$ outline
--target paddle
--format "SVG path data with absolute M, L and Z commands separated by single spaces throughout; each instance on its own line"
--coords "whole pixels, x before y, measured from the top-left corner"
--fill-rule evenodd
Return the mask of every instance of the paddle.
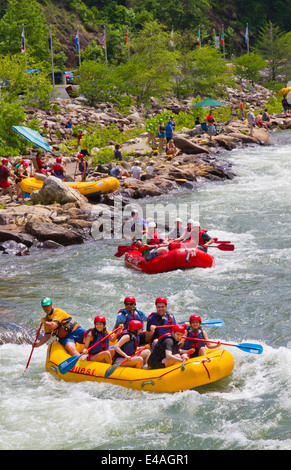
M 183 361 L 182 365 L 181 366 L 181 371 L 184 371 L 185 369 L 184 364 L 185 366 L 185 363 L 189 358 L 193 351 L 192 350 L 191 348 L 190 350 L 187 355 L 187 356 Z
M 42 322 L 41 322 L 34 341 L 30 355 L 25 369 L 24 372 L 25 373 L 29 365 L 33 352 L 34 349 L 42 326 Z
M 213 319 L 211 320 L 206 320 L 200 324 L 203 325 L 204 325 L 212 327 L 222 327 L 225 325 L 223 321 L 220 319 Z M 171 328 L 174 326 L 172 325 L 162 325 L 160 326 L 156 326 L 156 328 L 164 328 L 168 327 Z M 185 322 L 178 323 L 181 325 L 185 325 Z
M 215 246 L 217 245 L 210 245 L 206 248 L 217 248 L 222 251 L 234 251 L 234 247 L 235 248 L 233 244 L 227 244 L 229 243 L 223 244 L 222 242 L 222 244 Z
M 220 241 L 216 238 L 213 239 L 215 243 L 222 244 L 227 244 L 232 242 L 229 241 Z
M 256 354 L 260 354 L 263 352 L 263 348 L 261 345 L 252 343 L 242 343 L 237 345 L 235 344 L 224 343 L 220 343 L 222 345 L 233 346 L 238 348 L 245 352 L 253 353 Z M 204 339 L 194 338 L 184 337 L 182 338 L 188 339 L 195 342 L 198 341 L 207 342 L 217 344 L 219 343 L 217 341 L 211 341 L 209 340 L 205 341 Z
M 63 375 L 73 368 L 78 361 L 81 356 L 85 354 L 86 353 L 81 353 L 80 355 L 76 356 L 72 356 L 67 359 L 60 364 L 58 368 L 60 373 Z M 88 351 L 95 347 L 98 344 L 102 342 L 110 336 L 116 331 L 120 328 L 118 327 L 110 333 L 100 340 L 93 345 L 89 348 L 86 350 Z
M 114 371 L 116 369 L 123 364 L 138 354 L 142 351 L 148 348 L 146 346 L 141 349 L 137 351 L 129 358 L 127 358 L 120 363 L 114 366 L 109 367 L 106 371 L 104 377 L 104 378 L 108 378 Z

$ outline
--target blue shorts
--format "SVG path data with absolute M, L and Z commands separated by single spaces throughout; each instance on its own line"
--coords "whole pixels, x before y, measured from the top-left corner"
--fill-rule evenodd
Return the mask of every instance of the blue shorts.
M 80 326 L 74 330 L 69 333 L 65 338 L 59 338 L 59 343 L 65 346 L 69 343 L 71 342 L 75 343 L 77 342 L 81 344 L 83 343 L 84 337 L 86 330 Z
M 146 256 L 146 261 L 150 260 L 158 256 L 157 249 L 158 248 L 155 248 L 151 250 Z

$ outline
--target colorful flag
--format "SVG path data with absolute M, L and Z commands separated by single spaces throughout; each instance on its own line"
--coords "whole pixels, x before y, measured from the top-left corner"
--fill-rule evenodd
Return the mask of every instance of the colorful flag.
M 26 48 L 25 43 L 24 25 L 23 26 L 22 30 L 21 45 L 21 52 L 25 52 Z
M 174 29 L 172 25 L 172 29 L 170 39 L 170 44 L 173 48 L 174 46 Z
M 126 47 L 128 47 L 128 28 L 126 28 L 125 43 Z
M 245 35 L 245 43 L 248 43 L 248 25 L 246 26 Z
M 76 48 L 76 52 L 79 53 L 79 34 L 77 30 L 75 41 Z
M 222 30 L 221 35 L 221 40 L 220 43 L 222 47 L 224 44 L 224 33 Z
M 48 42 L 49 49 L 52 50 L 52 44 L 51 31 L 49 31 Z

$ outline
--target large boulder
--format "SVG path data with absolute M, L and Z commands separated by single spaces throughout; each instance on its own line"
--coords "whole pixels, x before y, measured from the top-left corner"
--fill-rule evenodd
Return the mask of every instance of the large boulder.
M 76 190 L 72 188 L 60 180 L 60 179 L 53 176 L 48 176 L 45 180 L 42 187 L 39 191 L 35 191 L 31 194 L 30 198 L 33 204 L 39 204 L 48 205 L 52 204 L 56 202 L 62 204 L 70 203 L 74 203 L 78 201 L 82 203 L 88 203 L 87 199 Z
M 178 134 L 173 137 L 174 142 L 175 146 L 183 152 L 183 153 L 192 155 L 194 154 L 209 153 L 208 149 L 188 140 L 182 136 Z
M 79 244 L 83 243 L 83 237 L 78 233 L 70 229 L 51 223 L 27 222 L 25 226 L 26 232 L 38 239 L 36 240 L 42 241 L 51 240 L 62 245 L 66 246 L 75 244 Z

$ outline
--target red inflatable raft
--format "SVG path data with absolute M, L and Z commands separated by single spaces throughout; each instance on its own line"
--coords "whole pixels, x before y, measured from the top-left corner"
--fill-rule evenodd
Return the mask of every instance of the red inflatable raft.
M 210 268 L 215 266 L 215 262 L 212 256 L 198 248 L 185 246 L 171 250 L 147 262 L 139 250 L 136 249 L 125 254 L 125 266 L 129 267 L 135 270 L 150 274 L 160 273 L 178 269 L 186 269 L 195 267 L 206 268 Z

